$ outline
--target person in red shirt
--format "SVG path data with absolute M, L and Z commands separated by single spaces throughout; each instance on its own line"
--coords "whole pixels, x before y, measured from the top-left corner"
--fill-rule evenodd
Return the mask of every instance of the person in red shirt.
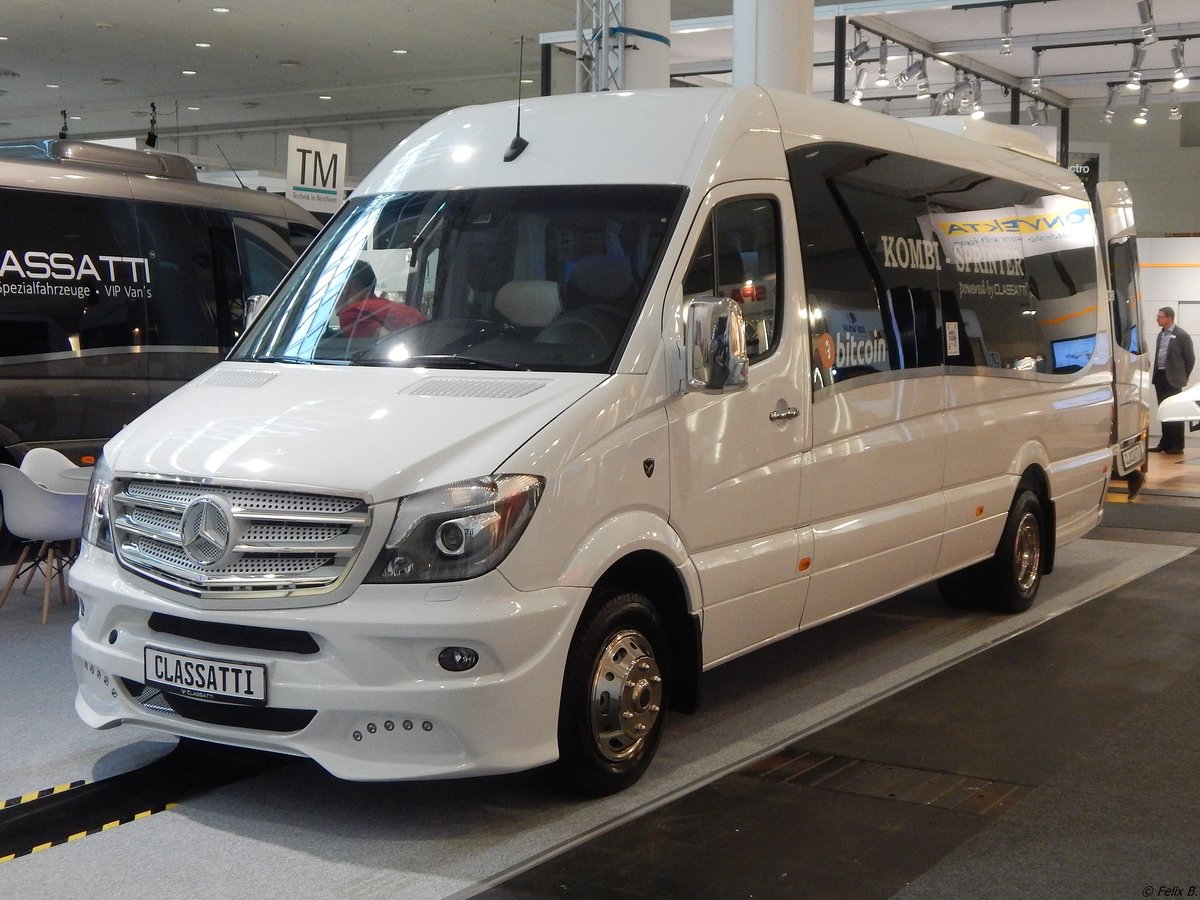
M 374 295 L 376 281 L 373 269 L 363 260 L 356 262 L 343 289 L 342 297 L 345 304 L 338 313 L 338 324 L 343 335 L 347 337 L 368 337 L 391 333 L 428 320 L 419 310 L 405 304 Z

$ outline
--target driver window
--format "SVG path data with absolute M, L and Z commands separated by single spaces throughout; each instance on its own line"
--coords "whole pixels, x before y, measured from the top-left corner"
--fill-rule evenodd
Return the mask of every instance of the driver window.
M 747 345 L 751 363 L 772 352 L 779 342 L 780 303 L 782 295 L 778 270 L 779 226 L 778 208 L 773 198 L 757 197 L 726 202 L 715 209 L 705 226 L 683 281 L 685 299 L 707 296 L 728 296 L 740 304 L 746 321 Z

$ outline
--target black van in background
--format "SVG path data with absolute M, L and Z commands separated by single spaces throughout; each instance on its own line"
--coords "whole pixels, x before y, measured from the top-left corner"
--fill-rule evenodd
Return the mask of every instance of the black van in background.
M 271 293 L 319 228 L 318 221 L 296 204 L 274 194 L 201 183 L 192 164 L 181 156 L 60 140 L 0 145 L 0 461 L 17 465 L 30 448 L 49 445 L 84 465 L 93 462 L 104 442 L 146 408 L 221 359 L 243 329 L 250 298 Z

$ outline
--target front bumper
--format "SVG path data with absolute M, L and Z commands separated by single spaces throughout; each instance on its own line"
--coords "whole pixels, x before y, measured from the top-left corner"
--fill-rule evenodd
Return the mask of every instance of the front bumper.
M 355 780 L 394 780 L 498 773 L 531 768 L 557 759 L 558 706 L 568 645 L 588 592 L 582 588 L 554 588 L 528 593 L 517 591 L 497 572 L 456 584 L 390 586 L 365 584 L 337 603 L 288 609 L 253 609 L 251 601 L 231 600 L 226 610 L 200 609 L 175 601 L 169 592 L 127 574 L 109 554 L 87 545 L 72 569 L 71 584 L 81 598 L 81 614 L 71 633 L 78 687 L 75 709 L 86 723 L 97 729 L 132 723 L 186 737 L 309 757 L 338 777 Z M 154 689 L 144 690 L 144 648 L 149 644 L 172 652 L 266 666 L 267 707 L 232 707 L 230 703 L 204 701 L 167 705 Z M 477 650 L 480 662 L 467 672 L 448 672 L 438 664 L 438 654 L 449 645 Z M 291 642 L 289 634 L 312 637 Z

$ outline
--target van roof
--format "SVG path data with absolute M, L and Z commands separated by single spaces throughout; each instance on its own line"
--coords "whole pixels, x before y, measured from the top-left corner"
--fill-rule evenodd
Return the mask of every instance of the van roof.
M 154 151 L 140 151 L 83 142 L 51 140 L 0 142 L 0 187 L 171 203 L 273 217 L 316 227 L 320 223 L 299 205 L 284 197 L 266 192 L 199 181 L 193 164 L 186 157 Z
M 48 139 L 40 141 L 0 143 L 0 158 L 41 160 L 114 170 L 127 174 L 143 174 L 197 181 L 196 169 L 190 161 L 181 156 L 153 151 L 142 151 L 88 142 L 59 139 Z
M 435 118 L 406 137 L 360 184 L 354 196 L 405 190 L 430 190 L 471 187 L 595 184 L 710 184 L 755 178 L 787 178 L 783 149 L 823 141 L 858 143 L 1052 187 L 1057 192 L 1085 196 L 1076 178 L 1052 163 L 988 143 L 949 135 L 870 111 L 790 92 L 751 88 L 684 88 L 588 93 L 526 99 L 519 102 L 520 134 L 529 144 L 511 163 L 503 157 L 517 131 L 517 101 L 459 108 Z

